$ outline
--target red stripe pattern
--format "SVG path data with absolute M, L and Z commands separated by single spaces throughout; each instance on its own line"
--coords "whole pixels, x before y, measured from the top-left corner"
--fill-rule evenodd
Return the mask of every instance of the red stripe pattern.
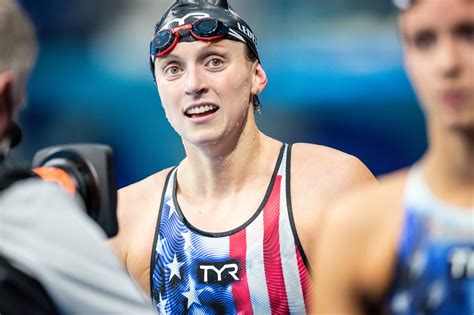
M 272 314 L 289 314 L 288 300 L 285 288 L 280 250 L 279 226 L 280 206 L 280 196 L 281 176 L 277 176 L 271 195 L 263 210 L 264 220 L 264 239 L 263 244 L 264 266 L 268 292 L 271 309 Z
M 232 292 L 234 299 L 235 306 L 237 314 L 242 314 L 249 315 L 253 314 L 252 305 L 248 302 L 251 301 L 249 288 L 247 278 L 246 270 L 247 269 L 243 268 L 240 270 L 239 281 L 232 284 Z M 229 247 L 230 254 L 230 258 L 238 260 L 242 266 L 246 266 L 246 252 L 247 248 L 246 239 L 246 228 L 237 233 L 230 236 L 230 249 Z
M 310 293 L 312 289 L 311 287 L 312 287 L 311 277 L 304 263 L 304 261 L 297 246 L 295 244 L 299 271 L 304 300 L 306 311 L 307 312 L 309 312 L 310 306 Z

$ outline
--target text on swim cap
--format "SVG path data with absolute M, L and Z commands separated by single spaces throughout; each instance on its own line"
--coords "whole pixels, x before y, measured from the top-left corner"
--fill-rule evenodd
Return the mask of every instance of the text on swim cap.
M 239 30 L 249 37 L 255 44 L 256 42 L 256 38 L 254 34 L 246 27 L 238 22 L 237 23 Z

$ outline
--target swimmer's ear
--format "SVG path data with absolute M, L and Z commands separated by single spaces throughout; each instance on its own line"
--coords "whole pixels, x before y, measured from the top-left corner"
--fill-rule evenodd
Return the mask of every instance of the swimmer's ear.
M 257 95 L 264 90 L 264 89 L 268 82 L 266 74 L 259 62 L 256 62 L 253 66 L 252 68 L 253 72 L 253 78 L 252 87 L 251 91 L 253 95 Z

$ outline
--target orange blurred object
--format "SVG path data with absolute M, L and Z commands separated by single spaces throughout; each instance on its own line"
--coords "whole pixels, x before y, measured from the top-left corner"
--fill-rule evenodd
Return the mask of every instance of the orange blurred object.
M 58 168 L 50 167 L 40 167 L 33 169 L 33 172 L 39 176 L 45 181 L 50 182 L 55 182 L 72 195 L 76 194 L 76 188 L 70 176 L 63 170 Z

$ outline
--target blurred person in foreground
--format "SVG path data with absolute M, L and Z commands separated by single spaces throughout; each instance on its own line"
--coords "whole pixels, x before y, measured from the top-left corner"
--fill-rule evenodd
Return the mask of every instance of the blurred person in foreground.
M 381 180 L 380 186 L 365 188 L 346 197 L 338 203 L 326 222 L 316 258 L 315 287 L 315 312 L 323 314 L 353 314 L 386 312 L 396 314 L 474 314 L 474 0 L 422 0 L 418 1 L 395 1 L 400 10 L 398 23 L 403 45 L 405 67 L 424 111 L 429 136 L 429 148 L 422 158 L 410 168 L 393 173 Z
M 15 137 L 15 125 L 13 120 L 21 106 L 26 101 L 26 82 L 36 57 L 37 47 L 34 31 L 30 21 L 19 6 L 12 0 L 0 0 L 0 313 L 5 314 L 151 314 L 153 311 L 105 241 L 106 237 L 102 230 L 88 218 L 82 206 L 82 200 L 74 199 L 56 184 L 44 182 L 37 178 L 31 178 L 29 173 L 11 169 L 5 165 L 4 158 Z
M 336 199 L 347 190 L 374 179 L 371 173 L 357 158 L 327 147 L 304 143 L 288 145 L 263 134 L 256 125 L 255 112 L 260 106 L 258 96 L 265 88 L 267 79 L 258 55 L 255 36 L 248 24 L 224 1 L 188 1 L 175 1 L 156 25 L 151 45 L 151 68 L 167 118 L 182 140 L 186 155 L 177 167 L 166 169 L 120 191 L 118 216 L 120 231 L 113 243 L 130 272 L 139 282 L 146 293 L 151 295 L 154 306 L 163 313 L 178 314 L 189 312 L 207 314 L 268 314 L 305 313 L 308 309 L 310 282 L 309 269 L 312 262 L 307 260 L 319 228 L 319 218 L 327 203 Z

